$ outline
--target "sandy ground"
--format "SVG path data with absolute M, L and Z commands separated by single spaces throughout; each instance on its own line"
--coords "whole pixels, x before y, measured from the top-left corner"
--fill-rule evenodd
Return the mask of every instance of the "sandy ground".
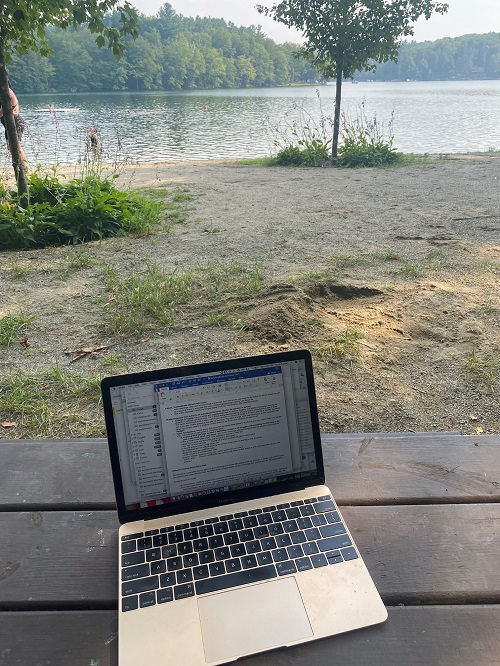
M 71 371 L 94 371 L 109 353 L 130 371 L 280 349 L 307 347 L 314 352 L 322 430 L 352 432 L 453 430 L 463 432 L 500 432 L 500 347 L 500 157 L 494 156 L 435 161 L 392 169 L 351 170 L 282 168 L 210 163 L 166 164 L 124 168 L 119 181 L 125 187 L 183 187 L 193 195 L 187 222 L 168 232 L 148 237 L 112 239 L 85 247 L 94 262 L 62 280 L 56 268 L 65 262 L 69 248 L 0 253 L 0 316 L 21 312 L 37 316 L 29 328 L 29 349 L 17 344 L 0 349 L 0 373 L 58 365 Z M 240 300 L 238 314 L 246 329 L 237 333 L 231 326 L 205 326 L 198 312 L 184 311 L 172 333 L 158 328 L 141 341 L 106 334 L 106 301 L 101 264 L 108 262 L 125 275 L 142 267 L 147 259 L 169 270 L 182 270 L 214 260 L 259 266 L 267 284 L 261 296 Z M 350 355 L 325 358 L 328 349 L 347 329 L 363 335 Z M 109 349 L 71 364 L 67 351 L 94 345 L 109 345 Z M 17 278 L 20 266 L 30 270 L 27 279 Z M 103 434 L 98 428 L 85 434 Z

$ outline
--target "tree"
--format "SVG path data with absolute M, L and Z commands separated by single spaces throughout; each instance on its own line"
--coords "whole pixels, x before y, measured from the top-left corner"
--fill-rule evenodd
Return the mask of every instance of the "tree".
M 134 39 L 138 34 L 138 17 L 136 11 L 127 0 L 122 4 L 118 4 L 120 0 L 77 0 L 73 2 L 69 0 L 39 0 L 32 2 L 25 0 L 3 0 L 0 9 L 0 99 L 11 152 L 21 205 L 26 206 L 29 201 L 29 194 L 24 165 L 22 161 L 20 149 L 10 97 L 8 76 L 6 66 L 11 62 L 13 53 L 22 55 L 31 52 L 38 52 L 43 56 L 51 55 L 51 51 L 46 32 L 49 25 L 65 29 L 72 27 L 76 29 L 79 25 L 86 24 L 90 32 L 96 36 L 95 41 L 100 48 L 107 45 L 118 59 L 123 55 L 125 35 L 131 35 Z M 119 16 L 119 27 L 106 24 L 105 15 L 115 8 Z
M 319 72 L 327 78 L 336 78 L 336 93 L 332 149 L 332 157 L 337 157 L 340 120 L 342 78 L 351 78 L 356 70 L 364 69 L 374 72 L 377 62 L 397 61 L 398 49 L 405 37 L 413 34 L 413 23 L 422 16 L 428 19 L 434 12 L 443 13 L 447 11 L 448 5 L 431 0 L 283 0 L 269 8 L 257 5 L 258 11 L 302 32 L 306 42 L 298 52 L 307 58 Z

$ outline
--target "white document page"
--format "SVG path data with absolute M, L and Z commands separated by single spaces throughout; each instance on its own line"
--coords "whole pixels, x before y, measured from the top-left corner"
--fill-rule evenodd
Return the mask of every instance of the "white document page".
M 223 488 L 248 481 L 265 480 L 293 472 L 293 468 L 286 414 L 284 385 L 281 367 L 277 367 L 231 372 L 206 377 L 166 382 L 157 387 L 159 412 L 163 434 L 168 446 L 166 462 L 170 494 L 174 496 L 214 488 Z

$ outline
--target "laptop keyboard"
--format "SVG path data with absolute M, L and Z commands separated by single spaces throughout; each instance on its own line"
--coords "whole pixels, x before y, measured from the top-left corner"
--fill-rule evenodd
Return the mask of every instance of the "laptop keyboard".
M 348 535 L 331 496 L 330 495 L 271 506 L 124 536 L 121 540 L 122 611 L 128 611 L 240 586 L 356 559 L 358 555 Z

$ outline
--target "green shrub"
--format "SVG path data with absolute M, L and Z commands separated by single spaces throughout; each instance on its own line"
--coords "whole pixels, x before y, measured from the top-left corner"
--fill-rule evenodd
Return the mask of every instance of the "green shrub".
M 114 178 L 102 178 L 94 174 L 67 182 L 62 182 L 52 174 L 42 176 L 35 172 L 29 176 L 30 204 L 26 209 L 19 207 L 16 192 L 0 192 L 0 249 L 18 249 L 82 243 L 124 233 L 150 233 L 159 221 L 162 205 L 131 192 L 120 191 L 113 184 Z
M 279 165 L 291 166 L 324 166 L 329 159 L 330 155 L 329 150 L 329 143 L 317 138 L 299 140 L 296 146 L 290 144 L 279 151 L 276 156 L 275 163 Z

